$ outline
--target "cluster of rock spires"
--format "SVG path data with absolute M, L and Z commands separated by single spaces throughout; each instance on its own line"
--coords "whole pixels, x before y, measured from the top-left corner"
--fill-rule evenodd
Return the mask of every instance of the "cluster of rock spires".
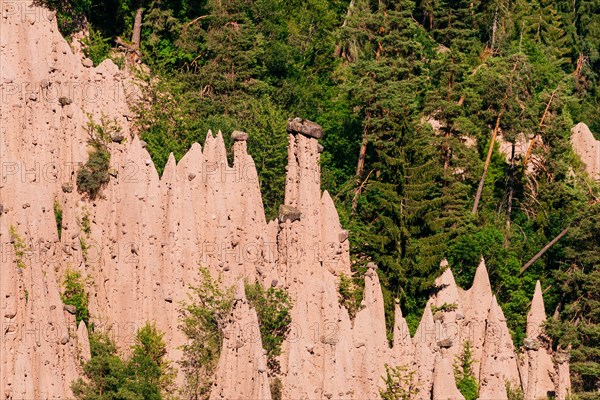
M 151 319 L 165 334 L 170 360 L 179 361 L 185 337 L 178 329 L 179 303 L 187 298 L 189 285 L 197 281 L 200 266 L 205 267 L 226 286 L 237 285 L 244 278 L 287 289 L 293 300 L 292 326 L 280 357 L 283 399 L 378 399 L 386 364 L 414 371 L 415 399 L 463 399 L 455 384 L 453 367 L 468 341 L 473 346 L 473 371 L 480 385 L 480 399 L 507 399 L 506 383 L 524 390 L 526 400 L 544 397 L 552 391 L 561 400 L 570 392 L 568 354 L 553 353 L 540 327 L 546 317 L 539 282 L 533 298 L 523 353 L 515 350 L 502 312 L 492 292 L 484 262 L 479 265 L 473 285 L 468 291 L 457 287 L 449 267 L 437 281 L 438 291 L 429 301 L 416 333 L 412 338 L 398 305 L 396 311 L 392 346 L 386 338 L 383 298 L 375 265 L 371 264 L 365 278 L 364 300 L 353 322 L 337 298 L 340 274 L 350 275 L 348 232 L 341 227 L 331 195 L 320 190 L 319 160 L 321 131 L 318 125 L 299 119 L 290 120 L 285 199 L 278 220 L 268 222 L 265 218 L 255 165 L 246 151 L 247 134 L 234 131 L 233 166 L 229 165 L 222 135 L 209 132 L 203 148 L 196 143 L 178 164 L 172 155 L 160 178 L 142 142 L 130 131 L 128 97 L 136 95 L 130 79 L 108 59 L 96 68 L 74 52 L 59 34 L 53 14 L 28 2 L 3 3 L 0 20 L 0 93 L 2 97 L 0 120 L 0 257 L 0 308 L 2 343 L 0 350 L 0 399 L 62 399 L 71 397 L 70 383 L 82 374 L 80 361 L 90 357 L 87 327 L 83 322 L 76 326 L 72 308 L 61 304 L 61 284 L 67 271 L 76 269 L 89 279 L 90 309 L 96 329 L 110 332 L 125 353 L 137 329 Z M 257 316 L 239 289 L 230 320 L 232 327 L 224 341 L 211 399 L 271 399 L 266 362 L 260 339 L 250 332 L 257 327 Z M 86 200 L 74 190 L 77 167 L 86 161 L 88 112 L 96 122 L 104 115 L 119 122 L 123 136 L 109 145 L 112 165 L 111 180 L 96 201 Z M 57 202 L 63 211 L 60 239 L 53 210 Z M 25 252 L 19 255 L 15 244 L 23 240 Z M 91 231 L 83 228 L 83 220 L 90 220 Z

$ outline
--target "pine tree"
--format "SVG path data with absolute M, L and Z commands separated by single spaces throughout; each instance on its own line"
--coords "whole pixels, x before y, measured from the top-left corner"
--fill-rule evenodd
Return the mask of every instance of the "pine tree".
M 443 252 L 443 244 L 433 221 L 439 216 L 436 207 L 443 195 L 443 175 L 441 157 L 432 131 L 419 125 L 416 117 L 423 106 L 423 93 L 428 87 L 428 60 L 435 56 L 435 45 L 425 31 L 412 18 L 414 2 L 403 1 L 393 3 L 379 2 L 376 8 L 371 9 L 366 2 L 356 2 L 352 15 L 343 29 L 348 45 L 345 49 L 346 58 L 352 62 L 348 65 L 347 94 L 362 125 L 362 147 L 356 172 L 355 190 L 350 194 L 351 208 L 358 218 L 350 222 L 356 234 L 355 244 L 359 259 L 374 259 L 379 265 L 384 283 L 388 326 L 392 323 L 392 308 L 394 297 L 401 298 L 409 314 L 419 314 L 424 303 L 425 294 L 433 284 Z
M 477 40 L 473 40 L 477 37 L 477 27 L 475 15 L 478 2 L 469 0 L 440 0 L 436 7 L 433 11 L 435 16 L 435 20 L 432 31 L 435 39 L 441 44 L 453 50 L 461 50 L 466 53 L 467 49 L 477 44 Z
M 570 61 L 567 59 L 568 53 L 568 37 L 564 28 L 561 14 L 557 10 L 552 0 L 537 0 L 530 2 L 517 1 L 515 11 L 517 15 L 517 22 L 521 37 L 520 41 L 525 41 L 529 40 L 542 48 L 548 58 L 562 67 Z
M 164 334 L 157 329 L 154 323 L 148 323 L 139 329 L 135 337 L 135 342 L 132 348 L 132 354 L 128 362 L 127 368 L 133 377 L 132 387 L 134 391 L 142 395 L 143 399 L 148 400 L 159 400 L 172 394 L 175 392 L 174 379 L 176 374 L 170 365 L 170 363 L 166 358 L 167 351 L 165 343 L 163 339 Z

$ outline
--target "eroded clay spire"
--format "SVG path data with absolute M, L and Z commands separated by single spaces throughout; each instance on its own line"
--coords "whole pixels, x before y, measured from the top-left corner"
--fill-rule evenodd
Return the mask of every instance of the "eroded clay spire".
M 224 165 L 224 166 L 228 166 L 227 154 L 223 136 L 222 132 L 219 130 L 216 136 L 215 141 L 216 161 Z
M 176 172 L 177 170 L 176 165 L 176 161 L 173 153 L 171 152 L 169 155 L 168 160 L 164 168 L 163 173 L 161 177 L 161 183 L 169 185 L 173 185 L 176 180 Z
M 464 400 L 464 397 L 457 388 L 455 378 L 453 367 L 450 359 L 439 355 L 436 358 L 434 374 L 433 375 L 433 391 L 432 400 Z M 479 398 L 486 399 L 484 396 Z
M 476 378 L 479 378 L 480 368 L 480 362 L 482 358 L 483 347 L 485 335 L 486 321 L 493 296 L 485 261 L 482 257 L 476 271 L 473 283 L 471 287 L 465 294 L 466 303 L 465 308 L 465 322 L 468 329 L 468 338 L 471 343 L 473 352 L 473 369 Z
M 90 346 L 87 327 L 83 319 L 79 324 L 77 331 L 77 343 L 79 347 L 79 356 L 83 362 L 87 362 L 91 357 Z
M 210 400 L 226 400 L 239 398 L 242 393 L 243 398 L 271 400 L 267 367 L 267 361 L 262 344 L 257 316 L 255 310 L 250 308 L 245 296 L 243 283 L 238 283 L 233 310 L 228 320 L 228 327 L 224 336 L 221 353 L 214 380 L 215 384 L 210 393 Z
M 506 385 L 508 382 L 513 389 L 517 388 L 521 386 L 517 362 L 517 358 L 508 329 L 501 309 L 498 304 L 494 295 L 490 308 L 486 324 L 485 338 L 482 356 L 480 375 L 480 398 L 485 399 L 494 399 L 503 400 L 507 399 Z
M 439 291 L 436 294 L 436 306 L 440 307 L 444 304 L 452 304 L 458 306 L 460 301 L 457 286 L 452 272 L 448 265 L 447 261 L 444 259 L 439 266 L 443 268 L 446 267 L 442 275 L 437 278 L 435 283 L 436 287 Z
M 430 399 L 433 385 L 433 379 L 435 356 L 434 352 L 436 340 L 436 328 L 431 310 L 431 299 L 426 305 L 422 318 L 413 339 L 415 350 L 414 362 L 415 370 L 414 380 L 416 385 L 417 392 L 415 398 L 419 400 Z
M 214 136 L 212 130 L 209 129 L 207 133 L 203 148 L 203 152 L 204 160 L 208 163 L 213 163 L 217 162 L 216 149 L 216 141 Z
M 545 333 L 543 327 L 546 318 L 543 300 L 543 295 L 540 282 L 537 280 L 530 310 L 527 319 L 527 337 L 524 341 L 524 347 L 526 351 L 525 366 L 527 372 L 525 396 L 525 400 L 534 400 L 544 396 L 549 392 L 555 391 L 556 387 L 552 377 L 556 375 L 551 355 L 550 342 Z
M 488 309 L 490 302 L 492 298 L 492 291 L 488 273 L 484 258 L 482 257 L 476 271 L 472 287 L 470 289 L 472 297 L 471 299 L 473 304 L 484 304 L 482 309 L 486 314 Z
M 530 310 L 527 317 L 527 337 L 536 337 L 540 332 L 540 328 L 546 320 L 546 316 L 540 280 L 537 280 Z
M 398 299 L 396 299 L 395 306 L 395 312 L 393 336 L 392 359 L 395 365 L 408 366 L 412 364 L 414 353 L 414 349 L 407 322 L 403 316 Z

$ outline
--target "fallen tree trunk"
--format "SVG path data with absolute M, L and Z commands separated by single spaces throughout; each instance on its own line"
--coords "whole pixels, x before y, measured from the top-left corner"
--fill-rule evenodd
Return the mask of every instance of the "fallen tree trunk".
M 509 84 L 506 90 L 505 95 L 501 104 L 500 110 L 498 114 L 495 126 L 492 136 L 483 170 L 482 176 L 479 183 L 472 211 L 472 214 L 477 214 L 478 208 L 482 193 L 488 168 L 491 161 L 492 156 L 496 138 L 499 130 L 500 123 L 508 97 L 512 87 L 512 81 L 519 61 L 518 57 L 515 61 L 512 71 L 512 73 Z
M 544 254 L 548 250 L 564 236 L 567 234 L 571 227 L 571 224 L 562 231 L 551 241 L 545 246 L 531 259 L 522 267 L 519 273 L 520 275 L 524 272 Z
M 478 210 L 478 206 L 480 201 L 483 189 L 488 168 L 491 161 L 491 156 L 492 156 L 496 138 L 498 133 L 501 117 L 503 113 L 503 110 L 501 110 L 498 115 L 496 122 L 495 128 L 494 128 L 486 159 L 482 176 L 479 183 L 472 211 L 472 214 L 476 214 Z M 504 104 L 507 96 L 506 95 L 502 104 L 502 108 L 504 108 Z

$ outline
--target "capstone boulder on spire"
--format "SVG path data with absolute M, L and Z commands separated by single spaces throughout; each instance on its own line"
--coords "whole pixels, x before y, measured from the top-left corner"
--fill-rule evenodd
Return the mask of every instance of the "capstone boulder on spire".
M 323 131 L 321 126 L 311 121 L 297 117 L 288 119 L 287 130 L 289 133 L 298 134 L 302 134 L 311 138 L 320 139 L 323 135 Z

